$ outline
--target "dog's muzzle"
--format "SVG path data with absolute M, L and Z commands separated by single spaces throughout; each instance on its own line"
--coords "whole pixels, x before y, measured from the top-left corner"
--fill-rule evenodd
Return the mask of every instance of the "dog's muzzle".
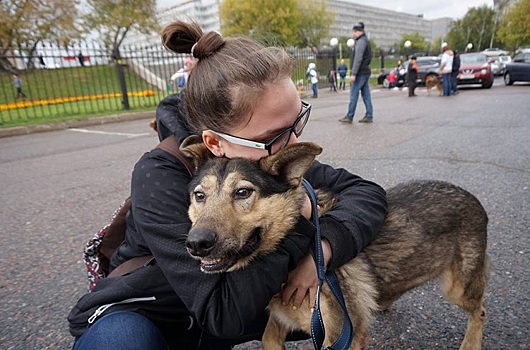
M 208 229 L 192 229 L 189 233 L 186 242 L 186 246 L 190 255 L 201 260 L 201 271 L 208 273 L 218 273 L 225 272 L 235 265 L 241 259 L 252 255 L 259 247 L 262 240 L 261 234 L 262 228 L 255 228 L 243 246 L 237 250 L 233 249 L 224 252 L 222 248 L 218 246 L 217 234 L 213 231 Z

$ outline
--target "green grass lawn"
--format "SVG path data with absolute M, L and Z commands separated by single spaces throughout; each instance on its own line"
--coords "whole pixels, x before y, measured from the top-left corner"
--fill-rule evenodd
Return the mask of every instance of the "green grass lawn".
M 112 66 L 90 66 L 86 67 L 54 69 L 41 69 L 21 72 L 20 76 L 23 82 L 22 91 L 27 95 L 25 99 L 15 99 L 16 90 L 13 85 L 11 74 L 0 72 L 0 81 L 2 88 L 0 92 L 0 127 L 8 127 L 68 120 L 84 119 L 98 115 L 115 114 L 124 111 L 121 97 L 95 98 L 95 95 L 121 93 L 121 88 L 116 67 Z M 130 110 L 144 110 L 150 108 L 154 109 L 160 100 L 167 95 L 166 91 L 161 91 L 149 84 L 124 66 L 125 79 L 128 92 L 151 90 L 155 92 L 155 96 L 141 97 L 128 96 Z M 47 100 L 51 102 L 46 106 L 37 105 L 11 109 L 1 109 L 2 105 L 23 101 Z M 77 102 L 53 103 L 54 100 L 69 97 L 77 97 L 84 96 L 89 98 Z
M 121 91 L 116 68 L 113 66 L 87 66 L 87 67 L 52 69 L 37 69 L 25 72 L 21 72 L 20 76 L 23 82 L 23 92 L 32 100 L 96 94 L 112 93 Z M 3 104 L 15 101 L 15 89 L 12 83 L 12 76 L 5 72 L 0 73 L 0 82 L 6 91 L 0 95 L 0 104 Z M 124 66 L 124 68 L 128 90 L 134 91 L 154 88 Z M 8 93 L 10 89 L 5 89 L 6 86 L 11 86 L 12 93 Z

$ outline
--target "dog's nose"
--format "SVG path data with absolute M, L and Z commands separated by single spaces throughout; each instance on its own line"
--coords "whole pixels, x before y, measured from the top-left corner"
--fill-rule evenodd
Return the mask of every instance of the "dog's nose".
M 204 257 L 210 254 L 213 249 L 216 242 L 216 233 L 208 229 L 194 229 L 189 232 L 188 237 L 186 241 L 186 245 L 191 255 L 200 257 Z

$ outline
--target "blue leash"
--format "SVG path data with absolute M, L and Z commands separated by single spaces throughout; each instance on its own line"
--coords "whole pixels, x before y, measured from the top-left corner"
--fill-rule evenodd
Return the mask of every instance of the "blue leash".
M 305 188 L 309 196 L 312 206 L 312 214 L 313 222 L 316 227 L 315 246 L 315 261 L 319 283 L 317 290 L 315 306 L 311 321 L 311 333 L 314 349 L 321 350 L 325 337 L 325 329 L 320 310 L 320 294 L 325 280 L 330 289 L 343 310 L 343 328 L 340 337 L 327 349 L 334 350 L 344 350 L 348 349 L 352 342 L 354 334 L 352 323 L 349 317 L 344 299 L 337 277 L 333 271 L 326 272 L 324 268 L 324 259 L 321 241 L 321 232 L 318 217 L 318 211 L 316 194 L 312 186 L 306 179 L 302 179 L 302 184 Z

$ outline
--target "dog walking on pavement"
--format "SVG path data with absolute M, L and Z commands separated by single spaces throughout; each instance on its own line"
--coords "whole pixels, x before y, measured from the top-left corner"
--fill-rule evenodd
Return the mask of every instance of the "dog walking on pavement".
M 443 92 L 443 86 L 441 78 L 440 78 L 436 75 L 428 75 L 425 80 L 425 85 L 427 90 L 427 94 L 430 95 L 433 88 L 437 88 L 439 96 L 441 96 Z
M 398 185 L 387 190 L 389 209 L 386 219 L 376 239 L 357 257 L 335 271 L 355 330 L 355 337 L 350 349 L 364 349 L 369 341 L 368 328 L 376 312 L 386 310 L 404 293 L 431 280 L 439 279 L 445 299 L 468 312 L 467 329 L 460 350 L 481 349 L 485 311 L 483 300 L 488 277 L 487 236 L 487 214 L 478 199 L 460 187 L 442 181 L 413 181 Z M 191 205 L 188 212 L 193 225 L 187 239 L 188 252 L 201 262 L 201 269 L 206 273 L 225 273 L 244 268 L 259 256 L 271 252 L 294 225 L 299 215 L 301 204 L 306 195 L 300 180 L 322 148 L 312 143 L 299 143 L 288 146 L 274 154 L 255 162 L 243 159 L 210 158 L 205 147 L 196 141 L 185 141 L 180 148 L 199 170 L 190 184 Z M 285 338 L 290 331 L 300 329 L 310 334 L 310 322 L 312 310 L 307 301 L 295 311 L 290 305 L 282 305 L 280 296 L 275 296 L 269 303 L 270 318 L 262 340 L 264 349 L 284 349 Z M 342 310 L 325 284 L 321 296 L 320 305 L 326 332 L 324 345 L 329 346 L 339 337 L 342 327 Z M 317 190 L 320 216 L 338 200 L 332 194 Z

